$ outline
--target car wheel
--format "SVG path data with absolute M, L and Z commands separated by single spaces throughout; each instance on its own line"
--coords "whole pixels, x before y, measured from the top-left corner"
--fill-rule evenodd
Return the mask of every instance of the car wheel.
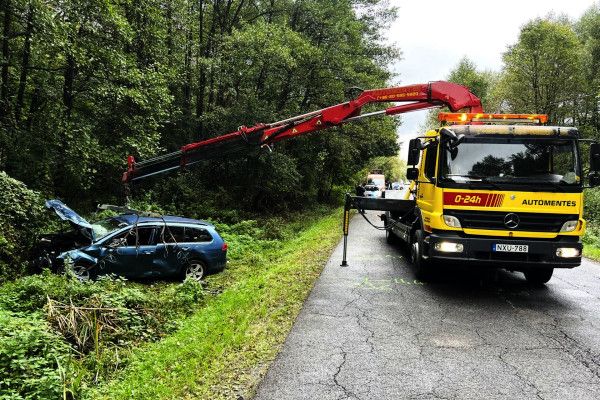
M 74 264 L 70 269 L 71 272 L 79 281 L 84 282 L 92 280 L 95 278 L 95 273 L 93 272 L 93 268 L 90 268 L 80 264 Z
M 31 262 L 31 267 L 34 272 L 41 272 L 45 269 L 50 269 L 51 271 L 53 267 L 52 262 L 50 258 L 46 253 L 45 255 L 37 257 L 36 259 Z
M 528 283 L 536 285 L 541 285 L 547 283 L 551 278 L 553 274 L 554 268 L 534 268 L 536 269 L 525 270 L 524 273 L 526 279 Z
M 418 279 L 425 280 L 429 279 L 431 275 L 432 264 L 431 261 L 423 258 L 424 246 L 424 239 L 422 230 L 417 230 L 414 235 L 414 237 L 411 246 L 411 261 L 415 268 L 415 274 Z
M 197 281 L 201 281 L 205 275 L 206 270 L 206 266 L 204 262 L 197 260 L 191 260 L 185 268 L 183 279 L 193 279 Z

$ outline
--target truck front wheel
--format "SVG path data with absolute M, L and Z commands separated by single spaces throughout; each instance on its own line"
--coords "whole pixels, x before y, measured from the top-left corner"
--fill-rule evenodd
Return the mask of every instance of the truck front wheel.
M 398 238 L 397 237 L 392 231 L 386 221 L 386 242 L 389 244 L 393 245 L 397 243 L 398 242 Z
M 532 284 L 539 285 L 547 283 L 551 278 L 553 274 L 554 268 L 534 268 L 536 269 L 525 270 L 524 273 L 527 282 Z
M 415 274 L 418 279 L 425 280 L 429 278 L 431 274 L 431 261 L 427 259 L 423 258 L 424 250 L 424 236 L 422 230 L 416 230 L 411 245 L 411 261 L 415 268 Z

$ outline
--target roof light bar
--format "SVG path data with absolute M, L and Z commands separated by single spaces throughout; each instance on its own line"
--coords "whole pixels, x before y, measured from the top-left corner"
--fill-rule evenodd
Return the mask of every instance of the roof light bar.
M 441 112 L 438 116 L 438 121 L 460 124 L 465 124 L 473 122 L 491 122 L 514 123 L 533 123 L 542 124 L 547 123 L 549 117 L 545 114 L 499 114 L 477 113 L 453 113 Z

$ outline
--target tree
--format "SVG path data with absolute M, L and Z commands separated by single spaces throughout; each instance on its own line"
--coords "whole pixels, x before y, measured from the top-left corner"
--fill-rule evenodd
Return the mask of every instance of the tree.
M 484 110 L 491 112 L 499 108 L 499 101 L 494 92 L 498 79 L 498 74 L 494 72 L 485 70 L 483 71 L 478 70 L 476 64 L 465 55 L 447 77 L 447 81 L 459 84 L 465 86 L 481 100 Z M 436 109 L 429 111 L 424 129 L 434 129 L 439 127 L 438 116 L 440 111 Z
M 600 5 L 598 4 L 591 7 L 581 18 L 575 25 L 575 30 L 583 46 L 583 68 L 584 84 L 582 90 L 582 98 L 579 104 L 579 126 L 586 136 L 592 136 L 599 137 L 600 127 Z
M 395 49 L 382 44 L 382 31 L 396 13 L 379 0 L 317 0 L 252 2 L 245 0 L 48 0 L 5 0 L 0 2 L 1 48 L 3 62 L 0 68 L 0 169 L 49 196 L 59 196 L 75 207 L 89 207 L 98 202 L 122 202 L 120 177 L 126 155 L 131 154 L 141 159 L 175 149 L 189 142 L 221 134 L 258 121 L 268 122 L 346 100 L 345 89 L 352 86 L 369 88 L 387 85 L 389 61 L 399 54 Z M 250 153 L 233 159 L 213 162 L 193 174 L 194 187 L 200 182 L 220 188 L 209 196 L 222 207 L 282 204 L 299 199 L 326 199 L 335 185 L 343 184 L 373 156 L 393 154 L 397 150 L 394 120 L 382 123 L 366 122 L 279 145 L 277 155 Z M 184 178 L 145 187 L 161 197 L 166 186 L 170 187 L 165 197 L 188 192 L 182 185 L 190 183 Z M 232 187 L 240 188 L 226 196 L 219 195 Z M 279 184 L 269 184 L 280 173 Z M 177 204 L 196 202 L 193 197 Z
M 579 120 L 578 109 L 581 103 L 581 94 L 583 84 L 582 47 L 569 21 L 550 17 L 546 19 L 537 19 L 530 22 L 522 28 L 517 43 L 509 47 L 503 58 L 505 64 L 500 89 L 507 111 L 523 113 L 541 113 L 548 114 L 550 123 L 561 124 L 577 124 Z

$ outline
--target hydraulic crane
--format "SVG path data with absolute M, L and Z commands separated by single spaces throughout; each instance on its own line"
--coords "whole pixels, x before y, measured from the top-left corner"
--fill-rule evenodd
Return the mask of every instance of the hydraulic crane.
M 236 131 L 223 135 L 184 145 L 177 151 L 138 162 L 130 155 L 127 160 L 128 167 L 122 178 L 123 182 L 127 183 L 192 165 L 200 161 L 215 158 L 252 147 L 269 147 L 273 144 L 282 140 L 321 130 L 365 118 L 382 115 L 390 116 L 408 112 L 431 108 L 447 107 L 453 112 L 467 108 L 472 113 L 482 113 L 483 109 L 480 100 L 465 87 L 451 82 L 438 81 L 430 83 L 362 91 L 358 96 L 350 101 L 272 123 L 259 123 L 250 127 L 242 126 Z M 399 102 L 405 103 L 369 113 L 361 114 L 361 109 L 369 103 Z

